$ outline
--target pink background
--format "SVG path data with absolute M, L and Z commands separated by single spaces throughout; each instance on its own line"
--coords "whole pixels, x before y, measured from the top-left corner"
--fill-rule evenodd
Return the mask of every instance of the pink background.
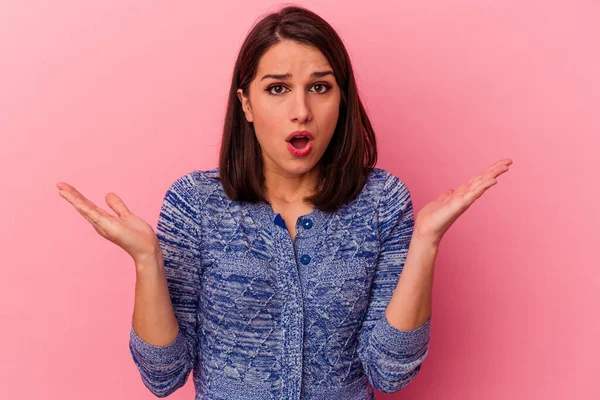
M 381 166 L 398 175 L 410 187 L 416 212 L 448 187 L 455 188 L 499 158 L 513 158 L 511 169 L 456 222 L 443 239 L 436 265 L 430 354 L 417 378 L 396 395 L 377 394 L 379 399 L 600 399 L 600 344 L 598 250 L 600 154 L 600 8 L 597 1 L 466 1 L 390 1 L 347 1 L 300 1 L 329 21 L 341 35 L 352 58 L 362 96 L 377 132 Z M 135 212 L 154 226 L 165 190 L 178 177 L 193 170 L 215 168 L 230 76 L 239 46 L 253 23 L 277 5 L 266 1 L 217 1 L 208 6 L 196 1 L 13 1 L 0 4 L 0 167 L 3 172 L 0 193 L 2 265 L 0 284 L 0 396 L 4 399 L 154 399 L 144 386 L 127 349 L 135 280 L 132 260 L 122 249 L 102 238 L 58 193 L 55 182 L 68 181 L 99 206 L 109 209 L 103 197 L 112 190 Z M 192 378 L 172 399 L 193 399 Z

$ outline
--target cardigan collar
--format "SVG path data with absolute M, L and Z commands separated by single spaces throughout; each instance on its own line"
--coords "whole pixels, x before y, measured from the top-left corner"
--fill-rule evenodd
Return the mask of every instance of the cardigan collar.
M 331 212 L 325 212 L 315 207 L 310 213 L 300 216 L 296 222 L 296 232 L 302 231 L 302 236 L 311 236 L 317 232 L 321 232 L 324 228 L 327 222 L 333 213 Z M 257 217 L 260 225 L 268 229 L 275 227 L 279 228 L 278 223 L 281 223 L 282 219 L 280 214 L 274 212 L 271 204 L 266 201 L 261 201 L 253 203 L 245 203 L 250 211 L 250 217 Z
M 246 213 L 262 227 L 271 230 L 273 226 L 279 228 L 277 219 L 281 217 L 279 213 L 275 213 L 270 203 L 264 200 L 256 202 L 241 202 Z M 334 213 L 332 212 L 326 212 L 314 207 L 310 213 L 300 216 L 296 223 L 296 232 L 302 232 L 301 236 L 312 236 L 315 232 L 319 232 L 324 229 L 328 221 Z M 206 171 L 206 175 L 213 178 L 219 176 L 219 168 L 217 167 L 210 170 Z M 219 184 L 223 197 L 227 198 L 221 185 Z

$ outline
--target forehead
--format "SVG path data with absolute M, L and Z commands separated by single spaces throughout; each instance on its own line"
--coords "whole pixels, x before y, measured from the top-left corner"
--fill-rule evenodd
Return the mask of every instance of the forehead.
M 289 40 L 285 40 L 274 45 L 261 57 L 257 69 L 257 76 L 259 80 L 266 73 L 277 74 L 292 73 L 294 79 L 304 75 L 308 76 L 312 71 L 320 71 L 331 68 L 327 59 L 318 48 L 308 45 Z

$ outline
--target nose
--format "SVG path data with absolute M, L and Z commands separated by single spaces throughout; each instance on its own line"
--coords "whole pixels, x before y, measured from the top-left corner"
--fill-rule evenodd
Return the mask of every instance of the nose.
M 311 119 L 310 105 L 308 101 L 308 93 L 301 91 L 297 91 L 293 97 L 292 102 L 293 102 L 291 111 L 292 115 L 292 119 L 300 124 L 304 123 L 306 121 Z

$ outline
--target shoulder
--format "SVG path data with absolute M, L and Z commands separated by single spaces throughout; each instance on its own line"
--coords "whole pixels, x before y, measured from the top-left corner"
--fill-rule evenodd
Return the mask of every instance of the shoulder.
M 381 168 L 373 168 L 370 173 L 366 184 L 368 192 L 374 197 L 379 208 L 382 207 L 390 207 L 396 205 L 397 202 L 403 203 L 410 199 L 410 192 L 405 182 L 391 172 Z
M 218 168 L 212 168 L 214 169 L 202 170 L 192 170 L 176 178 L 170 185 L 166 193 L 173 193 L 187 200 L 191 200 L 192 202 L 203 201 L 216 191 L 221 192 L 223 191 L 217 191 L 222 187 L 218 178 Z
M 192 189 L 200 190 L 206 187 L 220 186 L 218 168 L 214 168 L 207 170 L 194 170 L 180 176 L 171 184 L 171 187 L 179 189 L 184 189 L 188 190 Z

